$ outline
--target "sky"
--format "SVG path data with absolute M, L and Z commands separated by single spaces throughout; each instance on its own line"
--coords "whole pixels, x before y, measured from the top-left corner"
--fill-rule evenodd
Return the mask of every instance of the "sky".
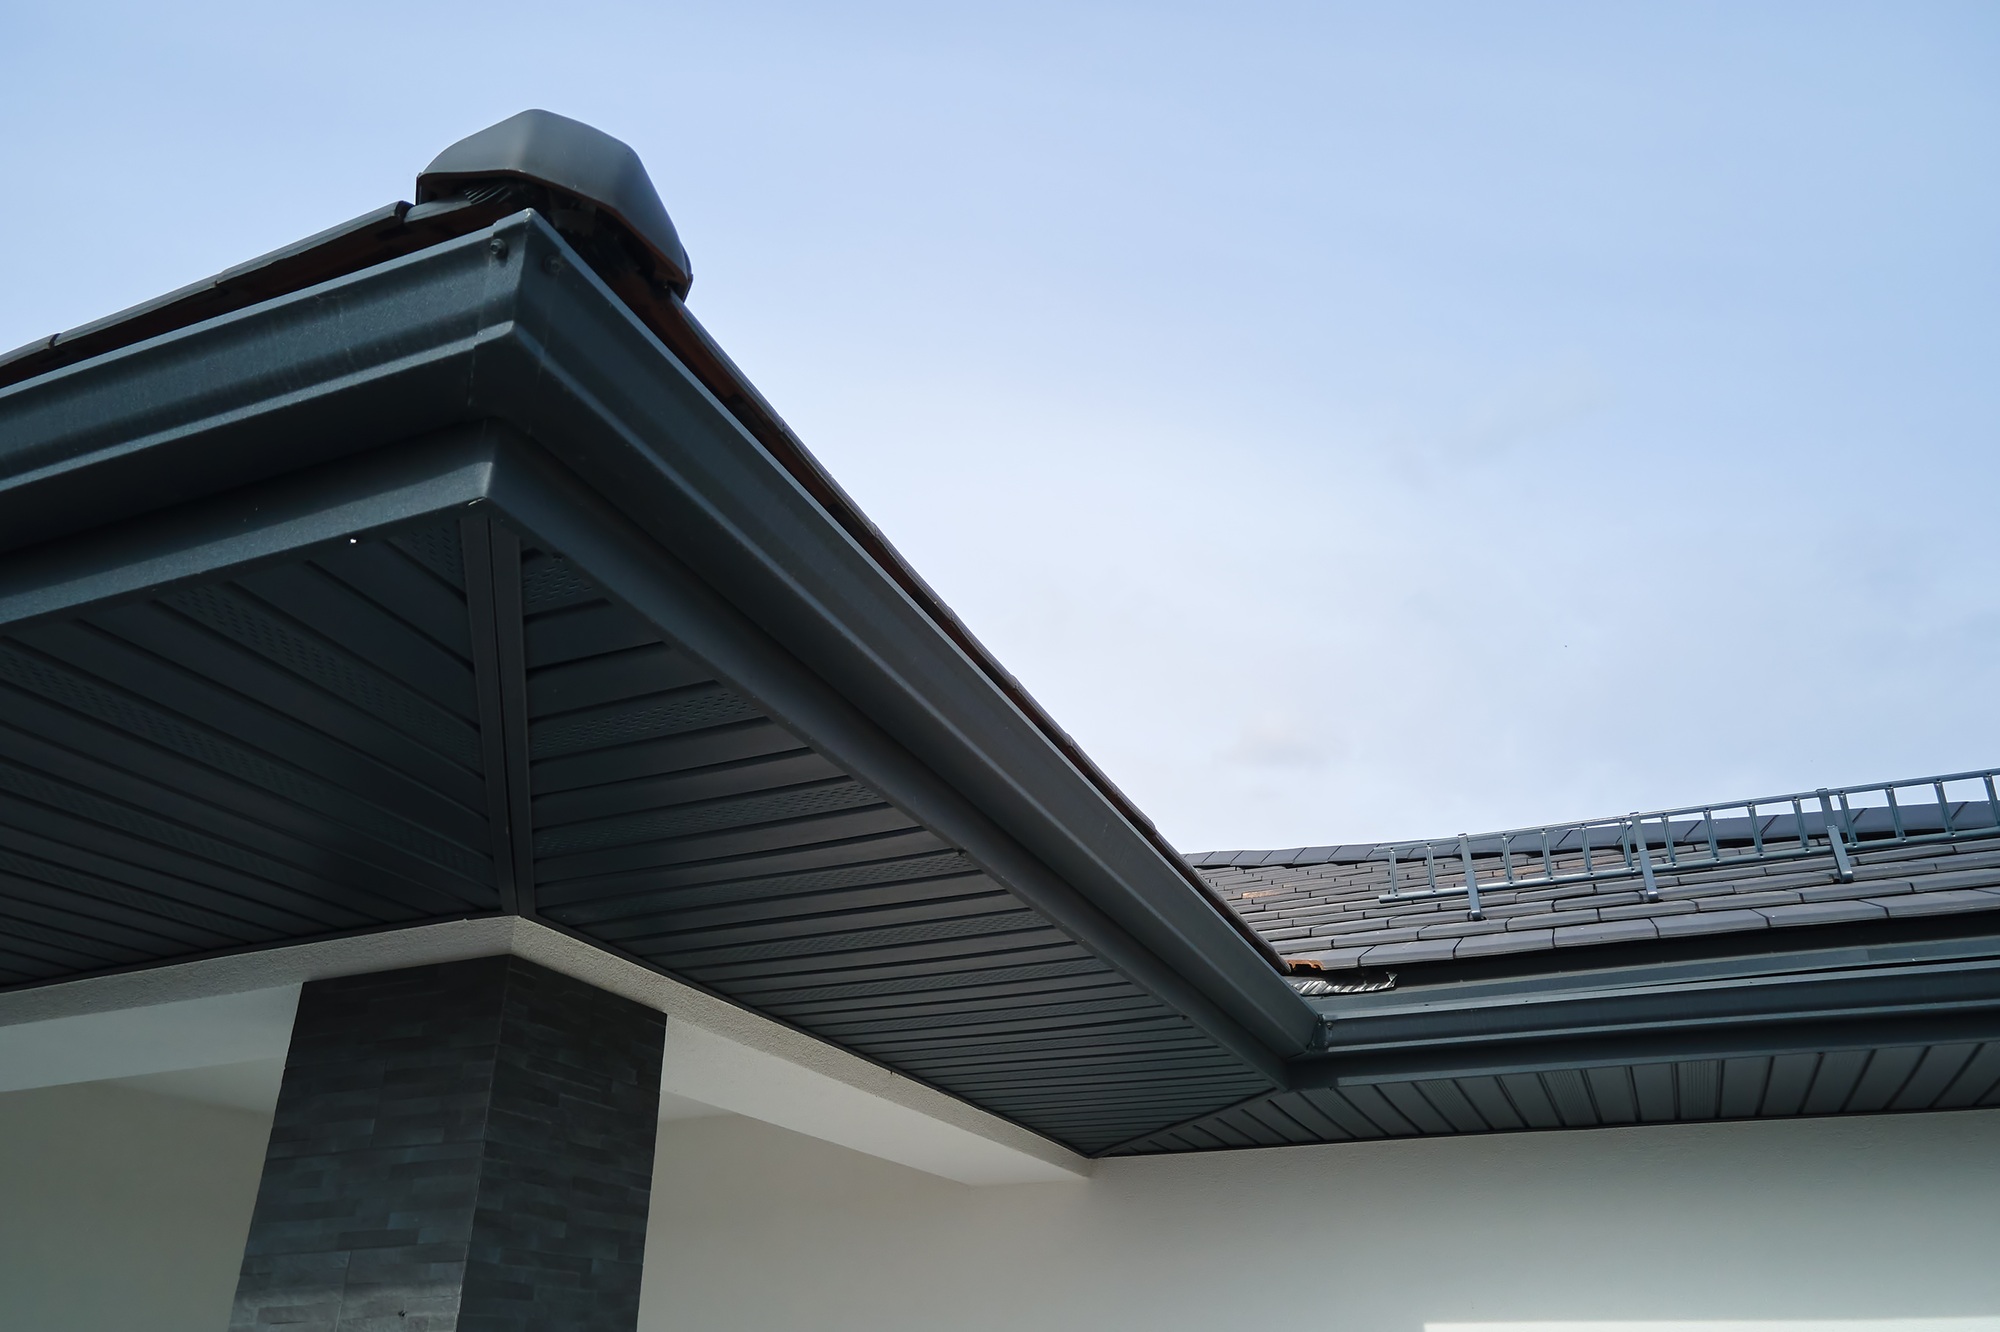
M 1451 834 L 2000 764 L 2000 6 L 1982 3 L 1364 4 L 512 4 L 0 4 L 0 347 L 77 325 L 411 193 L 413 174 L 449 142 L 531 105 L 590 121 L 641 152 L 694 260 L 693 310 L 916 567 L 1174 843 L 1189 852 Z

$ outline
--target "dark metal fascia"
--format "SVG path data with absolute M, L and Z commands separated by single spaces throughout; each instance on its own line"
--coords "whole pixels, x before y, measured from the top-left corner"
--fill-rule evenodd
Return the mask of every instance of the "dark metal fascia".
M 1984 1009 L 1966 1012 L 1912 1012 L 1848 1020 L 1824 1019 L 1745 1027 L 1647 1031 L 1459 1048 L 1368 1053 L 1295 1070 L 1293 1089 L 1534 1073 L 1708 1059 L 1746 1058 L 2000 1040 L 2000 1011 Z
M 131 519 L 102 531 L 87 531 L 0 559 L 0 627 L 10 630 L 135 598 L 156 596 L 173 588 L 310 557 L 315 551 L 458 512 L 489 493 L 499 436 L 491 426 L 475 425 L 450 429 L 354 458 L 334 461 L 157 514 Z
M 761 627 L 999 827 L 1153 960 L 1140 984 L 1159 992 L 1169 976 L 1240 1028 L 1267 1068 L 1310 1045 L 1318 1019 L 1208 899 L 1191 891 L 1179 867 L 1122 814 L 757 443 L 537 217 L 517 214 L 491 229 L 0 390 L 0 527 L 17 545 L 53 539 L 493 415 L 515 422 Z M 1064 924 L 1091 945 L 1087 920 Z M 130 580 L 107 569 L 95 585 Z
M 1360 1016 L 1330 1024 L 1323 1037 L 1328 1053 L 1320 1059 L 1294 1062 L 1294 1085 L 1312 1085 L 1315 1067 L 1338 1068 L 1357 1056 L 1416 1060 L 1457 1057 L 1443 1051 L 1476 1048 L 1483 1057 L 1504 1062 L 1511 1047 L 1529 1042 L 1638 1039 L 1654 1034 L 1711 1030 L 1743 1032 L 1802 1023 L 1840 1023 L 1891 1017 L 2000 1014 L 2000 959 L 1988 958 L 1942 963 L 1668 985 L 1638 991 L 1483 1002 L 1461 1006 L 1430 1005 L 1400 1013 Z
M 114 314 L 25 345 L 0 356 L 0 387 L 8 386 L 150 338 L 156 337 L 391 260 L 487 226 L 519 208 L 518 202 L 494 201 L 413 208 L 403 201 L 390 204 L 207 278 Z
M 1992 933 L 1992 922 L 1937 915 L 1892 922 L 1913 928 L 1908 936 L 1890 939 L 1844 935 L 1841 942 L 1821 945 L 1816 926 L 1797 928 L 1795 946 L 1781 951 L 1749 951 L 1744 944 L 1772 944 L 1769 933 L 1737 935 L 1731 953 L 1602 965 L 1598 948 L 1571 950 L 1557 958 L 1578 969 L 1409 986 L 1409 972 L 1398 973 L 1406 983 L 1397 990 L 1308 999 L 1328 1023 L 1367 1013 L 1404 1012 L 1428 1006 L 1470 1008 L 1484 1003 L 1550 999 L 1593 992 L 1633 992 L 1684 983 L 1739 980 L 1895 966 L 2000 958 L 2000 936 Z M 1977 932 L 1946 932 L 1957 926 L 1978 926 Z
M 471 402 L 477 347 L 506 330 L 514 280 L 486 233 L 476 233 L 376 267 L 196 324 L 0 389 L 0 551 L 13 551 L 179 505 L 478 419 Z

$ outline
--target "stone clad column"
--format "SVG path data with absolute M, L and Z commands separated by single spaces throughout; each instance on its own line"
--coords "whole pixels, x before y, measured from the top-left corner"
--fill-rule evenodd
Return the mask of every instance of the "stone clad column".
M 664 1020 L 654 1011 L 519 959 L 499 957 L 309 983 L 303 990 L 230 1325 L 232 1332 L 630 1332 L 636 1324 L 657 1121 Z

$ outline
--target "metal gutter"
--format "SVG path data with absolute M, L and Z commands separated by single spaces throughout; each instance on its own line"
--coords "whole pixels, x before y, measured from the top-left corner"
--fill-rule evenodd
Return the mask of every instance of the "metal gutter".
M 1974 958 L 1799 973 L 1608 987 L 1567 993 L 1519 993 L 1437 1001 L 1357 1013 L 1329 1020 L 1322 1030 L 1321 1046 L 1337 1065 L 1343 1056 L 1391 1053 L 1419 1058 L 1438 1049 L 1474 1047 L 1504 1060 L 1506 1049 L 1518 1042 L 1627 1037 L 1718 1028 L 1741 1032 L 1759 1027 L 1917 1015 L 2000 1014 L 2000 955 Z M 1312 1084 L 1310 1061 L 1294 1066 L 1293 1085 Z

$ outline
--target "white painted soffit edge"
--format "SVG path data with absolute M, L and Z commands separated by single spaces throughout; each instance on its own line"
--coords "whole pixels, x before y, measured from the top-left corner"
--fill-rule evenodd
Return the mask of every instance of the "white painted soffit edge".
M 220 957 L 0 994 L 0 1092 L 283 1056 L 300 985 L 307 981 L 510 953 L 662 1012 L 668 1017 L 662 1090 L 972 1186 L 1073 1180 L 1088 1176 L 1093 1163 L 1046 1138 L 858 1056 L 525 919 L 506 917 L 451 922 Z

